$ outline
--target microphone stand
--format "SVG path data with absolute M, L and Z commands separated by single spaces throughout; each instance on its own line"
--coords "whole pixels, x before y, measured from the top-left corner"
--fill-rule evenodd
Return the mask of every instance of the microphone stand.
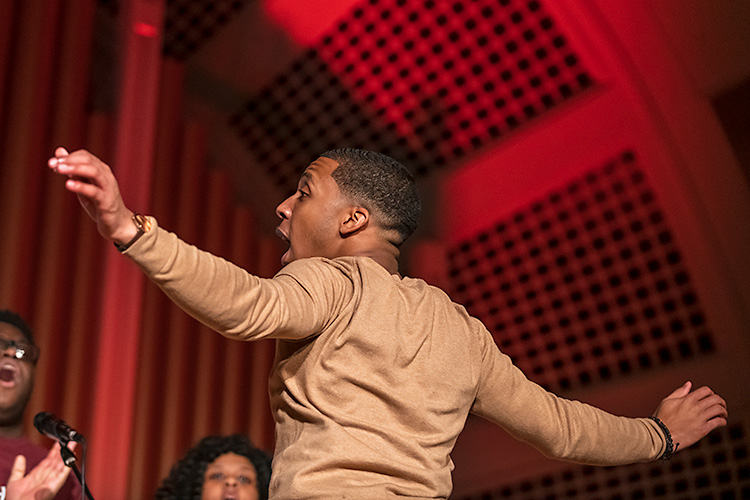
M 76 464 L 76 457 L 74 453 L 67 447 L 67 442 L 64 446 L 61 442 L 60 444 L 60 448 L 62 459 L 65 465 L 72 468 L 79 482 L 82 486 L 84 490 L 86 497 L 90 500 L 94 500 L 87 486 L 83 481 L 81 473 L 78 468 Z M 84 452 L 85 454 L 85 442 L 83 442 Z

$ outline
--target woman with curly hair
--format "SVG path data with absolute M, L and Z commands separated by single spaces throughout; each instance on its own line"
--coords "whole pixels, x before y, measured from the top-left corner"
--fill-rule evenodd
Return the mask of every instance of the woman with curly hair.
M 253 446 L 249 438 L 240 434 L 225 436 L 207 436 L 187 452 L 185 456 L 174 465 L 169 475 L 157 490 L 155 496 L 155 500 L 224 500 L 228 498 L 235 500 L 267 500 L 271 469 L 271 456 L 264 451 Z

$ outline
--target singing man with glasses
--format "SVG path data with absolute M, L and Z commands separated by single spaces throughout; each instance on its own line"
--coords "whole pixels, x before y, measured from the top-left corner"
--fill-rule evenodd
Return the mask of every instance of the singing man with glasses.
M 26 470 L 30 470 L 46 458 L 51 451 L 30 441 L 23 433 L 23 417 L 33 390 L 36 366 L 40 351 L 39 347 L 35 344 L 31 328 L 17 313 L 7 310 L 0 310 L 0 498 L 5 497 L 5 490 L 16 456 L 23 455 L 26 459 Z M 62 488 L 54 498 L 59 499 L 81 499 L 80 486 L 76 478 L 71 474 Z M 57 458 L 62 462 L 58 450 Z

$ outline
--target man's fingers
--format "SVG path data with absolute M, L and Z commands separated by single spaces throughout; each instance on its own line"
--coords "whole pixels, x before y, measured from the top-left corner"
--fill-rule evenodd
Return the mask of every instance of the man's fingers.
M 55 150 L 55 156 L 59 157 L 63 156 L 67 156 L 69 154 L 67 150 L 63 147 L 57 147 Z
M 687 381 L 687 382 L 675 390 L 664 399 L 679 398 L 686 397 L 690 392 L 692 385 L 691 381 Z
M 26 460 L 24 455 L 19 455 L 15 457 L 8 480 L 8 482 L 15 481 L 22 479 L 25 474 L 26 468 Z

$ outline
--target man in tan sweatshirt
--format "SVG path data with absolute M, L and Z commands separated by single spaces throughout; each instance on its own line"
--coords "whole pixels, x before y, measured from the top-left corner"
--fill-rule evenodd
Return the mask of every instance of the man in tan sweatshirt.
M 261 279 L 222 259 L 193 247 L 159 226 L 155 218 L 133 213 L 124 203 L 110 167 L 85 150 L 70 153 L 59 147 L 48 166 L 66 178 L 65 187 L 76 194 L 100 231 L 186 312 L 227 337 L 243 340 L 274 338 L 277 343 L 276 359 L 270 375 L 269 386 L 277 433 L 270 493 L 273 499 L 376 498 L 448 498 L 452 487 L 450 454 L 469 413 L 484 417 L 551 457 L 588 464 L 613 465 L 665 458 L 697 441 L 715 428 L 726 424 L 726 402 L 707 387 L 693 390 L 689 381 L 664 399 L 652 418 L 630 418 L 615 416 L 583 403 L 560 398 L 527 379 L 498 348 L 486 328 L 439 289 L 398 273 L 399 247 L 415 228 L 421 207 L 412 176 L 401 164 L 379 153 L 348 149 L 329 151 L 310 164 L 302 175 L 296 192 L 276 208 L 281 221 L 276 232 L 290 247 L 282 258 L 283 269 L 271 279 Z

